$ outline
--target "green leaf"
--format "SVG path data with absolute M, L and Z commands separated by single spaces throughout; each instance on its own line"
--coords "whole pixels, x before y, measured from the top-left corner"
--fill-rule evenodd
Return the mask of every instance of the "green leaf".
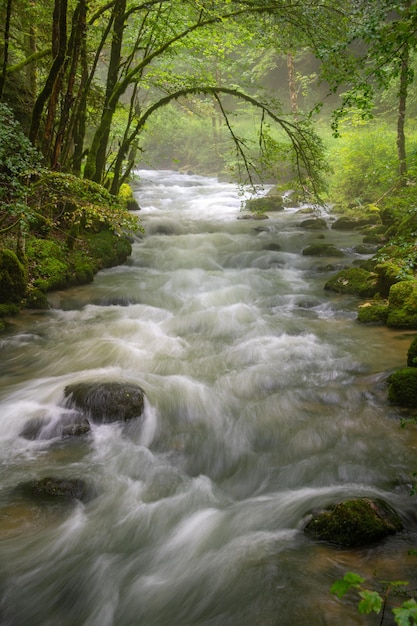
M 364 614 L 368 614 L 372 612 L 379 614 L 382 608 L 383 604 L 383 599 L 378 592 L 366 590 L 360 592 L 361 600 L 358 605 L 359 613 Z
M 417 624 L 417 604 L 414 598 L 403 603 L 402 607 L 394 609 L 393 610 L 395 617 L 395 621 L 398 626 L 413 626 Z
M 366 580 L 359 575 L 352 572 L 347 572 L 342 579 L 335 582 L 330 589 L 331 593 L 334 593 L 337 597 L 342 598 L 350 589 L 355 588 L 355 589 L 360 588 L 360 585 Z

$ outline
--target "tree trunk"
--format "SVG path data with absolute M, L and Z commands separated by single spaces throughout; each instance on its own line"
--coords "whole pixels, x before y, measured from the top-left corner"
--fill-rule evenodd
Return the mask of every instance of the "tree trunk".
M 6 16 L 4 29 L 3 48 L 3 53 L 2 66 L 0 76 L 0 101 L 1 101 L 3 93 L 6 78 L 6 74 L 8 62 L 8 57 L 10 34 L 10 28 L 12 9 L 12 0 L 8 0 L 6 10 Z
M 295 119 L 297 119 L 298 113 L 298 108 L 297 93 L 295 77 L 294 56 L 290 51 L 287 55 L 287 60 L 288 80 L 290 97 L 291 109 Z
M 44 86 L 37 98 L 33 109 L 29 137 L 34 144 L 37 138 L 45 105 L 48 100 L 52 95 L 56 81 L 59 79 L 61 68 L 65 61 L 66 43 L 66 27 L 67 5 L 67 0 L 55 0 L 53 34 L 53 49 L 55 53 L 53 62 Z M 55 37 L 57 32 L 57 40 Z
M 107 147 L 109 138 L 112 118 L 115 110 L 116 102 L 113 107 L 110 103 L 112 94 L 115 86 L 118 80 L 121 60 L 121 50 L 125 25 L 126 0 L 117 0 L 113 9 L 114 21 L 113 34 L 108 72 L 106 86 L 105 100 L 102 121 L 110 119 L 109 123 L 103 123 L 101 126 L 101 132 L 97 137 L 97 143 L 92 145 L 90 149 L 90 153 L 86 168 L 85 176 L 99 183 L 102 181 L 105 168 Z
M 405 43 L 401 57 L 401 63 L 398 110 L 397 127 L 397 150 L 399 166 L 400 185 L 403 186 L 406 184 L 406 176 L 407 170 L 405 136 L 405 121 L 407 97 L 409 78 L 409 48 L 408 43 Z
M 71 58 L 70 67 L 67 80 L 67 89 L 63 101 L 59 125 L 55 140 L 54 148 L 51 160 L 51 169 L 60 169 L 60 158 L 65 135 L 71 133 L 71 129 L 69 123 L 70 110 L 74 102 L 74 88 L 79 60 L 82 40 L 85 26 L 87 9 L 85 0 L 79 0 L 73 16 L 71 33 L 68 44 L 68 50 L 71 54 Z

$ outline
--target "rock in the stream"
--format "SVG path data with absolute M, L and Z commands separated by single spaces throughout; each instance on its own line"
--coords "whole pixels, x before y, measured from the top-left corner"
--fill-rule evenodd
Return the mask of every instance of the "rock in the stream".
M 328 542 L 343 547 L 355 547 L 371 544 L 401 530 L 403 526 L 398 514 L 384 501 L 380 499 L 358 498 L 333 505 L 314 515 L 305 528 L 305 533 L 314 539 Z
M 46 477 L 41 479 L 22 484 L 18 488 L 25 496 L 35 500 L 46 502 L 61 502 L 65 503 L 77 501 L 88 502 L 94 495 L 93 491 L 84 480 L 77 478 L 66 478 Z
M 144 409 L 144 393 L 141 387 L 137 385 L 120 382 L 81 382 L 73 384 L 67 386 L 64 391 L 67 405 L 73 407 L 82 412 L 90 419 L 94 422 L 100 424 L 118 421 L 127 421 L 141 416 Z
M 51 418 L 45 418 L 37 417 L 28 421 L 19 435 L 27 440 L 48 440 L 58 438 L 62 438 L 79 437 L 88 434 L 91 430 L 90 425 L 86 417 L 78 412 L 74 411 L 66 414 L 62 415 L 55 419 Z

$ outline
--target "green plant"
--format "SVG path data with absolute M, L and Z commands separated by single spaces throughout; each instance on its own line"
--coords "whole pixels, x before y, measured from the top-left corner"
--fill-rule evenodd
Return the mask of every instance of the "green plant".
M 28 186 L 31 176 L 40 170 L 40 158 L 37 152 L 24 134 L 19 124 L 15 119 L 11 110 L 4 104 L 0 104 L 0 235 L 7 233 L 15 228 L 27 230 L 29 224 L 33 219 L 33 213 L 27 202 Z
M 406 581 L 376 581 L 381 591 L 370 590 L 365 587 L 366 580 L 359 575 L 353 572 L 347 572 L 342 579 L 336 581 L 331 588 L 331 593 L 335 594 L 338 598 L 342 598 L 350 591 L 354 590 L 359 595 L 358 610 L 360 614 L 369 614 L 373 612 L 381 616 L 379 624 L 382 625 L 384 620 L 389 599 L 394 596 L 407 597 L 401 604 L 401 605 L 392 609 L 395 623 L 399 626 L 412 626 L 417 625 L 417 603 L 415 599 L 410 597 L 406 589 L 410 584 Z

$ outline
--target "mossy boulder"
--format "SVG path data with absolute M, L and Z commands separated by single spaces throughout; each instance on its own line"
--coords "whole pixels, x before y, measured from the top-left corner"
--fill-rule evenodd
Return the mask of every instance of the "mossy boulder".
M 121 382 L 82 382 L 69 385 L 65 387 L 64 394 L 66 401 L 66 405 L 77 410 L 83 412 L 90 421 L 101 424 L 119 421 L 128 421 L 142 416 L 144 408 L 144 392 L 140 386 Z
M 65 258 L 63 244 L 50 240 L 36 238 L 32 237 L 27 241 L 26 251 L 31 275 L 34 287 L 44 292 L 52 290 L 65 288 L 68 284 L 69 276 L 69 268 Z
M 378 289 L 376 275 L 362 268 L 353 267 L 355 268 L 348 268 L 340 271 L 326 282 L 324 288 L 339 293 L 356 295 L 367 298 L 372 297 L 377 293 Z
M 305 228 L 311 230 L 323 230 L 327 229 L 327 223 L 325 219 L 323 218 L 309 218 L 304 220 L 300 223 L 300 227 Z
M 19 305 L 24 295 L 27 284 L 27 274 L 26 269 L 13 251 L 5 248 L 0 250 L 0 304 L 5 305 Z
M 305 527 L 305 533 L 314 539 L 328 542 L 343 547 L 357 547 L 371 544 L 397 532 L 403 529 L 403 525 L 397 513 L 382 499 L 357 498 L 333 505 L 315 514 Z
M 304 256 L 309 256 L 322 257 L 326 256 L 335 257 L 341 257 L 345 256 L 343 252 L 332 244 L 320 243 L 310 245 L 303 249 L 302 254 Z
M 413 408 L 417 407 L 417 367 L 406 367 L 395 372 L 388 377 L 387 381 L 389 386 L 388 389 L 388 397 L 389 401 L 396 405 Z
M 375 301 L 377 302 L 367 302 L 361 305 L 358 309 L 358 321 L 362 323 L 369 324 L 374 323 L 385 324 L 387 320 L 388 314 L 388 302 Z
M 343 216 L 337 219 L 332 225 L 332 229 L 339 230 L 354 230 L 370 224 L 375 224 L 380 222 L 379 214 L 373 214 L 360 218 L 347 216 Z
M 374 272 L 378 275 L 379 291 L 383 297 L 387 297 L 392 286 L 393 285 L 400 281 L 399 277 L 402 273 L 402 268 L 397 264 L 392 261 L 385 261 L 387 262 L 375 263 L 374 266 Z M 410 279 L 412 276 L 410 273 Z
M 407 356 L 407 366 L 410 367 L 417 367 L 417 336 L 416 336 L 410 345 L 408 349 Z
M 49 309 L 49 303 L 47 298 L 44 292 L 37 288 L 31 287 L 26 292 L 23 305 L 25 309 L 45 310 Z
M 246 209 L 252 212 L 269 212 L 284 211 L 284 206 L 282 196 L 277 195 L 263 196 L 264 197 L 248 199 L 245 204 Z
M 388 327 L 397 328 L 417 329 L 417 280 L 408 280 L 396 283 L 389 289 L 389 306 L 387 322 Z
M 90 253 L 94 260 L 97 270 L 114 266 L 125 262 L 127 258 L 131 253 L 132 247 L 127 237 L 119 236 L 108 230 L 86 237 Z
M 140 210 L 139 205 L 133 194 L 133 191 L 131 187 L 128 183 L 123 183 L 119 189 L 118 198 L 129 211 Z

